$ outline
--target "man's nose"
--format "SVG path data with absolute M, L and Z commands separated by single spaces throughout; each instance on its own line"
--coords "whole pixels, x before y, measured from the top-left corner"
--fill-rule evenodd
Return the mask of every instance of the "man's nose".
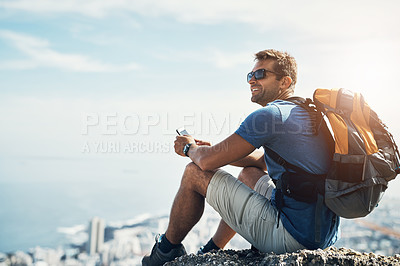
M 256 81 L 255 76 L 254 78 L 254 74 L 248 82 L 250 85 L 254 84 Z

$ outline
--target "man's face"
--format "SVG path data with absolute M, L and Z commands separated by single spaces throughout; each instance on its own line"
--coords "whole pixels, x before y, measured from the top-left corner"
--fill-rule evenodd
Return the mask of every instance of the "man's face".
M 252 96 L 251 97 L 251 101 L 259 104 L 265 107 L 269 102 L 273 101 L 278 94 L 280 89 L 281 83 L 279 80 L 276 80 L 276 74 L 266 71 L 266 76 L 262 79 L 256 80 L 254 75 L 249 82 Z M 274 71 L 274 68 L 273 68 L 275 61 L 271 60 L 265 60 L 261 61 L 257 61 L 255 65 L 252 70 L 253 72 L 259 69 L 264 69 Z

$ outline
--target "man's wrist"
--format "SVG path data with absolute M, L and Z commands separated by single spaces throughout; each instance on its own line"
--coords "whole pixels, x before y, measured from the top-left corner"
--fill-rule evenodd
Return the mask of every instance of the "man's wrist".
M 188 157 L 189 157 L 188 153 L 190 148 L 193 143 L 188 143 L 184 146 L 183 151 L 184 155 Z

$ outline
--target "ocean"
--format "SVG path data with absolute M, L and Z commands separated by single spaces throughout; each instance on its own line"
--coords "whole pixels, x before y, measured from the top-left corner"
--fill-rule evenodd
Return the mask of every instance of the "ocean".
M 63 232 L 67 228 L 86 226 L 92 217 L 97 216 L 105 220 L 106 224 L 125 221 L 146 213 L 152 215 L 168 215 L 174 197 L 178 188 L 182 172 L 189 160 L 170 153 L 158 155 L 134 155 L 121 157 L 104 155 L 97 157 L 66 158 L 48 157 L 0 157 L 0 252 L 13 252 L 19 250 L 26 251 L 37 246 L 52 248 L 66 247 L 68 240 Z M 392 197 L 398 198 L 399 180 L 394 180 L 391 184 L 386 194 Z M 237 173 L 238 168 L 228 167 L 228 171 Z
M 169 210 L 178 187 L 181 175 L 187 160 L 172 155 L 156 156 L 146 156 L 126 158 L 101 157 L 97 158 L 66 158 L 26 157 L 0 158 L 0 252 L 12 252 L 18 250 L 26 251 L 36 246 L 55 248 L 66 244 L 64 235 L 59 232 L 59 228 L 87 225 L 90 219 L 95 216 L 103 218 L 107 223 L 127 220 L 144 213 L 158 214 L 162 213 L 169 214 Z

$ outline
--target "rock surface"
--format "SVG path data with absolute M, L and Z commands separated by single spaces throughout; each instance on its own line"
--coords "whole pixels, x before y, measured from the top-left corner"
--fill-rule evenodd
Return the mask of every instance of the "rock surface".
M 250 250 L 241 250 L 237 251 L 231 250 L 218 251 L 218 252 L 201 255 L 197 255 L 191 254 L 180 257 L 171 262 L 164 264 L 169 266 L 174 265 L 400 265 L 400 255 L 388 256 L 377 255 L 373 253 L 361 253 L 350 249 L 331 247 L 324 250 L 301 250 L 297 252 L 278 255 L 271 253 L 261 253 Z

